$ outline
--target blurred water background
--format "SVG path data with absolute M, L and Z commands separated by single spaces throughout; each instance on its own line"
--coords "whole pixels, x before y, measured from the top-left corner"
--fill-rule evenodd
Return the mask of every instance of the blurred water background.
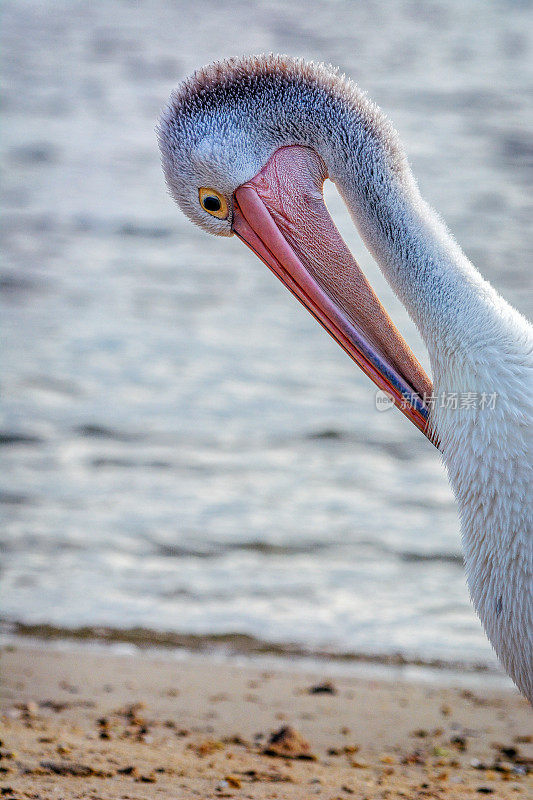
M 206 236 L 179 214 L 165 192 L 153 130 L 158 111 L 179 79 L 209 60 L 248 52 L 279 51 L 332 62 L 355 78 L 392 118 L 398 128 L 425 196 L 442 214 L 466 252 L 498 289 L 525 314 L 532 310 L 527 284 L 532 256 L 533 112 L 532 11 L 530 3 L 477 0 L 403 1 L 185 2 L 159 1 L 17 2 L 2 3 L 3 98 L 2 149 L 3 262 L 0 270 L 3 301 L 1 613 L 4 620 L 72 628 L 83 625 L 135 627 L 200 635 L 246 633 L 262 641 L 347 652 L 495 663 L 465 588 L 456 508 L 438 454 L 397 411 L 376 412 L 373 386 L 255 257 L 238 242 Z M 360 242 L 338 197 L 329 188 L 327 201 L 350 247 L 417 355 L 425 353 L 416 332 Z

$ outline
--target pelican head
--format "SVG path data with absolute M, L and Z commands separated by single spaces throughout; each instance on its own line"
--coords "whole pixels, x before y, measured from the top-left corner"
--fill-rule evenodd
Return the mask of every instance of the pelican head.
M 277 275 L 382 390 L 386 391 L 411 421 L 429 435 L 427 408 L 423 398 L 431 392 L 430 380 L 398 332 L 342 240 L 327 211 L 321 191 L 326 177 L 335 181 L 343 193 L 352 186 L 360 193 L 351 191 L 350 206 L 366 206 L 371 199 L 365 193 L 373 170 L 385 175 L 394 174 L 408 186 L 411 175 L 397 137 L 387 120 L 353 83 L 338 76 L 335 70 L 286 57 L 272 56 L 229 61 L 202 69 L 175 89 L 160 119 L 158 132 L 163 168 L 170 192 L 184 213 L 205 231 L 223 236 L 238 235 Z
M 358 87 L 329 68 L 282 56 L 264 56 L 220 62 L 198 71 L 175 90 L 159 121 L 158 134 L 164 172 L 171 193 L 185 214 L 205 231 L 223 236 L 238 235 L 316 318 L 372 380 L 441 451 L 460 511 L 467 578 L 473 603 L 501 661 L 526 696 L 533 701 L 533 527 L 530 496 L 533 479 L 530 454 L 533 371 L 533 334 L 530 324 L 491 287 L 468 260 L 435 212 L 422 199 L 397 136 L 390 123 Z M 322 189 L 326 177 L 335 182 L 367 246 L 415 322 L 429 350 L 434 386 L 393 324 L 336 229 L 323 200 Z M 492 409 L 440 403 L 444 395 L 498 398 Z M 438 403 L 428 407 L 432 392 Z

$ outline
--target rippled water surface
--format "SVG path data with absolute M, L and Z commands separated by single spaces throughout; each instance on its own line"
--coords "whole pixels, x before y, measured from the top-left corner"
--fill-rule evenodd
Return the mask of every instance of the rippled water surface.
M 183 218 L 165 195 L 153 130 L 156 114 L 179 77 L 213 58 L 253 51 L 281 51 L 331 61 L 353 76 L 392 117 L 402 136 L 425 196 L 436 206 L 479 269 L 524 313 L 531 310 L 526 283 L 532 258 L 531 195 L 533 181 L 531 7 L 527 2 L 250 2 L 19 2 L 3 3 L 3 182 L 4 256 L 1 271 L 4 340 L 2 426 L 2 615 L 6 619 L 74 627 L 84 623 L 198 633 L 247 632 L 263 640 L 329 647 L 339 652 L 402 653 L 409 656 L 491 661 L 491 652 L 469 603 L 463 573 L 456 509 L 437 452 L 396 412 L 376 413 L 372 385 L 240 242 L 207 237 Z M 415 352 L 424 353 L 415 330 L 361 244 L 339 199 L 328 189 L 328 203 L 352 249 Z

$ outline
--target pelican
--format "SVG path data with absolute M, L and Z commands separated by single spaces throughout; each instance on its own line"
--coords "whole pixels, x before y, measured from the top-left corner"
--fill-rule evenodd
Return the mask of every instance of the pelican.
M 174 90 L 159 119 L 157 130 L 167 187 L 183 212 L 205 231 L 222 236 L 237 235 L 265 263 L 386 395 L 440 450 L 459 509 L 466 573 L 471 599 L 497 656 L 519 689 L 533 703 L 533 544 L 530 493 L 533 484 L 528 434 L 533 415 L 533 327 L 502 298 L 469 261 L 433 209 L 422 198 L 395 129 L 385 116 L 352 81 L 328 67 L 285 56 L 268 55 L 216 62 L 197 71 Z M 335 183 L 363 240 L 416 325 L 428 349 L 433 385 L 401 336 L 344 243 L 326 209 L 321 188 L 327 177 Z M 448 398 L 470 398 L 466 405 Z

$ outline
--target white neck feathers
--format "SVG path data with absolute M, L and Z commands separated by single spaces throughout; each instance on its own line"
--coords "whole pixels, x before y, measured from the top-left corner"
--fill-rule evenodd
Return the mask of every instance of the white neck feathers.
M 373 183 L 382 189 L 370 205 L 364 206 L 346 174 L 339 187 L 349 205 L 363 239 L 417 325 L 429 351 L 434 380 L 435 402 L 430 419 L 440 441 L 443 457 L 459 507 L 468 584 L 473 602 L 497 655 L 524 694 L 533 702 L 533 550 L 531 428 L 533 420 L 533 328 L 477 272 L 432 210 L 421 199 L 413 179 L 392 184 L 390 172 Z

